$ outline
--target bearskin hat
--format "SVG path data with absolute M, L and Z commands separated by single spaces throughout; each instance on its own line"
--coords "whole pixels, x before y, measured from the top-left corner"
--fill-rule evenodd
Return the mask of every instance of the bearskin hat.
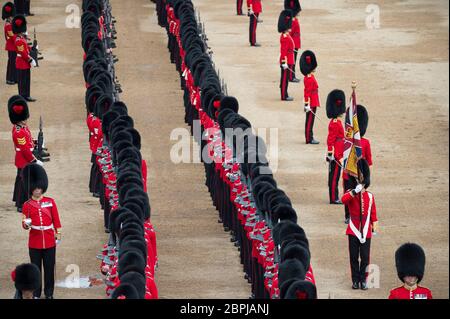
M 112 110 L 119 113 L 121 115 L 127 115 L 128 113 L 128 109 L 125 103 L 120 101 L 115 101 L 112 106 L 111 109 Z
M 292 279 L 299 279 L 303 280 L 305 277 L 310 264 L 304 265 L 303 263 L 296 259 L 287 259 L 279 264 L 279 274 L 278 278 L 280 287 L 285 281 Z
M 129 220 L 133 220 L 137 222 L 141 222 L 142 220 L 135 214 L 128 209 L 123 207 L 118 208 L 112 211 L 111 212 L 109 216 L 109 230 L 113 233 L 117 233 L 120 229 L 122 223 L 125 219 Z
M 281 299 L 317 299 L 317 291 L 316 287 L 312 282 L 304 280 L 294 280 L 287 285 L 280 288 L 280 295 Z
M 220 100 L 220 104 L 219 108 L 220 110 L 229 109 L 233 110 L 236 113 L 240 112 L 239 111 L 239 104 L 238 100 L 234 97 L 230 96 L 225 96 Z
M 120 281 L 122 285 L 126 283 L 131 285 L 135 288 L 138 293 L 138 297 L 139 299 L 143 299 L 145 295 L 146 287 L 146 281 L 145 276 L 138 272 L 133 271 L 129 271 L 121 276 L 119 276 Z
M 119 276 L 125 273 L 130 271 L 134 271 L 145 275 L 145 271 L 146 263 L 145 259 L 143 255 L 140 251 L 134 250 L 127 250 L 123 254 L 119 254 L 118 266 L 118 270 Z
M 107 94 L 102 94 L 98 99 L 95 104 L 94 113 L 94 115 L 101 119 L 102 119 L 103 115 L 104 114 L 108 111 L 113 103 L 113 99 L 111 95 Z
M 145 238 L 141 238 L 140 240 L 127 238 L 127 239 L 120 243 L 120 250 L 124 252 L 134 250 L 140 252 L 144 258 L 146 258 L 148 250 L 148 248 L 146 243 Z
M 302 245 L 295 243 L 292 244 L 284 246 L 281 250 L 281 262 L 282 262 L 289 259 L 296 259 L 300 261 L 304 265 L 309 265 L 311 256 L 309 250 L 305 247 Z
M 8 18 L 16 16 L 15 15 L 15 5 L 11 2 L 7 2 L 3 5 L 2 12 L 2 19 L 5 20 Z
M 290 10 L 292 11 L 294 18 L 302 10 L 301 7 L 299 0 L 285 0 L 284 2 L 284 6 L 285 10 Z
M 47 190 L 48 186 L 48 178 L 45 169 L 41 166 L 35 163 L 31 163 L 24 167 L 22 171 L 22 176 L 24 184 L 24 188 L 30 196 L 34 190 L 40 188 L 44 194 Z
M 38 267 L 30 262 L 26 264 L 22 264 L 17 266 L 14 271 L 15 275 L 14 282 L 16 289 L 20 291 L 33 291 L 39 288 L 41 284 L 41 273 Z
M 95 111 L 95 106 L 96 102 L 98 99 L 103 93 L 103 91 L 99 86 L 95 85 L 91 85 L 86 91 L 85 98 L 86 109 L 88 113 L 94 113 Z
M 271 212 L 273 216 L 273 219 L 282 221 L 284 220 L 288 220 L 297 223 L 298 219 L 297 213 L 296 212 L 294 208 L 290 205 L 285 204 L 281 204 L 277 206 Z
M 358 124 L 360 132 L 361 137 L 363 137 L 365 134 L 368 127 L 369 117 L 367 109 L 363 106 L 361 105 L 357 105 L 357 112 Z
M 418 279 L 418 284 L 423 278 L 425 270 L 425 266 L 426 260 L 425 253 L 422 247 L 417 244 L 413 243 L 405 243 L 397 249 L 395 255 L 395 259 L 398 276 L 401 281 L 404 282 L 404 277 L 409 276 L 416 276 Z
M 111 299 L 140 299 L 138 293 L 138 292 L 135 287 L 131 284 L 125 283 L 121 283 L 113 292 L 111 296 Z
M 291 10 L 283 10 L 280 14 L 278 21 L 278 32 L 281 33 L 288 31 L 292 26 L 292 22 L 293 14 Z
M 12 21 L 12 30 L 14 34 L 23 33 L 25 33 L 27 30 L 27 21 L 24 15 L 18 15 L 14 17 Z
M 8 102 L 8 110 L 9 116 L 11 123 L 15 125 L 16 124 L 22 121 L 24 121 L 28 119 L 30 115 L 28 105 L 24 98 L 18 95 L 15 95 L 10 98 Z
M 326 105 L 327 118 L 332 119 L 336 118 L 342 114 L 346 113 L 346 102 L 345 93 L 341 90 L 336 89 L 330 92 L 327 98 Z
M 306 76 L 313 72 L 317 67 L 318 66 L 316 57 L 314 53 L 315 52 L 309 51 L 311 50 L 307 50 L 302 53 L 300 60 L 300 67 L 301 73 L 305 76 Z
M 287 220 L 286 221 L 282 221 L 275 226 L 273 230 L 273 238 L 276 246 L 281 245 L 284 239 L 293 234 L 299 234 L 304 235 L 305 233 L 302 227 L 301 227 L 297 224 L 291 221 Z
M 369 188 L 371 179 L 370 178 L 370 168 L 368 163 L 365 159 L 361 159 L 358 161 L 358 165 L 359 171 L 361 176 L 360 181 L 361 184 L 364 184 L 364 188 L 367 189 Z

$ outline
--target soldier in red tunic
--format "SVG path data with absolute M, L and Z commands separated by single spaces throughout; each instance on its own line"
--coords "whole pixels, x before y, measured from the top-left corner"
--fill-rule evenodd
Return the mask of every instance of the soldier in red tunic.
M 304 102 L 306 115 L 305 130 L 305 134 L 306 144 L 319 144 L 319 142 L 314 139 L 313 132 L 314 122 L 317 108 L 320 107 L 319 90 L 318 92 L 319 87 L 316 79 L 314 75 L 317 68 L 317 62 L 315 54 L 311 51 L 307 50 L 302 55 L 300 59 L 300 69 L 304 77 Z
M 339 181 L 341 174 L 341 172 L 344 144 L 344 128 L 341 119 L 346 110 L 346 102 L 345 93 L 341 90 L 334 90 L 328 95 L 326 107 L 327 116 L 330 120 L 327 140 L 328 151 L 326 159 L 329 164 L 329 175 L 328 179 L 329 195 L 330 204 L 342 204 L 339 198 Z
M 6 42 L 5 49 L 8 53 L 8 60 L 6 78 L 6 83 L 9 85 L 15 85 L 17 82 L 17 72 L 15 64 L 16 62 L 16 57 L 15 36 L 13 32 L 11 22 L 15 14 L 15 5 L 11 2 L 6 2 L 2 9 L 2 18 L 5 22 L 4 30 L 5 38 Z
M 17 95 L 10 98 L 8 102 L 8 109 L 10 121 L 13 125 L 12 130 L 12 138 L 15 150 L 15 165 L 17 168 L 17 172 L 13 195 L 13 201 L 14 201 L 18 211 L 21 212 L 23 203 L 29 198 L 27 193 L 23 190 L 23 184 L 21 174 L 22 169 L 29 163 L 36 162 L 42 165 L 44 164 L 33 155 L 34 147 L 34 142 L 30 131 L 27 125 L 27 120 L 29 117 L 29 109 L 26 101 L 20 96 Z
M 295 46 L 294 41 L 290 35 L 292 23 L 292 12 L 289 10 L 285 10 L 280 13 L 278 24 L 278 32 L 281 33 L 280 40 L 280 60 L 279 60 L 281 71 L 280 87 L 281 93 L 281 100 L 286 101 L 293 101 L 293 98 L 288 95 L 289 73 L 290 75 L 289 65 L 294 65 L 294 52 Z
M 31 66 L 36 67 L 37 65 L 36 61 L 30 56 L 30 52 L 31 48 L 28 44 L 26 35 L 25 34 L 27 30 L 27 22 L 24 16 L 19 15 L 13 18 L 12 27 L 13 31 L 16 36 L 15 45 L 17 54 L 16 59 L 17 79 L 19 95 L 21 95 L 27 102 L 32 102 L 37 101 L 30 96 L 31 74 Z
M 302 9 L 300 5 L 299 0 L 285 0 L 284 6 L 286 10 L 291 10 L 293 15 L 292 22 L 292 26 L 290 34 L 293 40 L 295 45 L 294 56 L 294 64 L 289 66 L 291 70 L 290 75 L 289 81 L 295 83 L 299 83 L 300 81 L 296 76 L 295 72 L 296 68 L 296 64 L 298 53 L 301 49 L 301 39 L 300 24 L 298 16 Z
M 358 124 L 360 132 L 361 140 L 362 158 L 366 160 L 368 164 L 371 169 L 373 164 L 372 159 L 371 145 L 369 140 L 364 137 L 368 127 L 369 118 L 367 110 L 363 105 L 357 105 L 357 112 Z M 352 184 L 349 180 L 348 174 L 345 172 L 343 172 L 343 177 L 344 191 L 346 192 L 352 188 Z M 349 207 L 345 206 L 345 223 L 348 224 L 349 220 L 349 213 L 348 208 Z
M 342 198 L 342 202 L 349 207 L 350 215 L 350 220 L 346 232 L 348 236 L 352 283 L 353 281 L 352 289 L 358 289 L 367 290 L 367 269 L 370 259 L 370 251 L 372 232 L 377 232 L 378 228 L 378 221 L 375 200 L 372 193 L 366 191 L 370 185 L 370 170 L 366 161 L 363 159 L 358 162 L 360 177 L 358 180 L 351 175 L 350 179 L 353 183 L 354 187 L 351 191 L 346 192 Z M 361 202 L 362 204 L 362 217 L 361 214 Z
M 248 16 L 250 17 L 249 36 L 250 45 L 253 46 L 259 47 L 261 45 L 257 43 L 256 38 L 256 31 L 258 22 L 260 22 L 259 17 L 262 11 L 262 5 L 261 0 L 247 0 Z
M 29 237 L 29 254 L 31 262 L 41 270 L 43 264 L 44 272 L 44 292 L 46 299 L 53 299 L 56 249 L 57 242 L 61 241 L 61 224 L 56 203 L 52 198 L 44 196 L 48 186 L 48 177 L 43 167 L 37 164 L 29 164 L 23 169 L 22 174 L 24 181 L 25 188 L 32 197 L 23 206 L 22 227 L 26 230 L 30 230 Z M 40 298 L 42 290 L 40 286 L 34 293 L 34 298 Z
M 418 285 L 423 278 L 425 269 L 425 259 L 426 261 L 424 250 L 419 245 L 412 243 L 405 243 L 396 251 L 395 258 L 397 271 L 399 279 L 405 284 L 390 291 L 389 299 L 432 299 L 432 294 L 429 289 Z

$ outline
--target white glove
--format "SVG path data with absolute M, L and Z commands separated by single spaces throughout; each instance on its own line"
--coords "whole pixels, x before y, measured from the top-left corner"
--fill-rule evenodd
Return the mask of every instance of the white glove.
M 306 113 L 307 112 L 311 112 L 311 109 L 309 105 L 305 105 L 304 109 Z
M 362 186 L 364 185 L 359 184 L 355 187 L 354 191 L 356 195 L 357 194 L 361 192 L 364 187 Z
M 327 155 L 326 159 L 330 162 L 333 162 L 335 159 L 333 154 L 331 153 L 332 154 L 327 154 Z
M 44 163 L 42 161 L 38 160 L 36 160 L 36 164 L 41 165 L 39 166 L 44 166 Z
M 288 69 L 288 64 L 284 63 L 280 66 L 285 70 Z
M 32 67 L 36 67 L 37 66 L 36 62 L 32 57 L 30 63 Z
M 251 9 L 248 10 L 248 15 L 251 16 L 249 15 L 254 15 L 254 11 Z

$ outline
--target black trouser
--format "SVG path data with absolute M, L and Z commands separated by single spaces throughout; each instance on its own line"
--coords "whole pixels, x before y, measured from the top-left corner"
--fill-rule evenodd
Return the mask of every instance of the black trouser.
M 243 4 L 243 0 L 237 0 L 237 15 L 241 15 L 243 14 L 242 9 Z
M 53 297 L 54 287 L 55 272 L 56 254 L 56 247 L 46 249 L 35 249 L 29 248 L 29 252 L 31 263 L 35 264 L 39 269 L 42 274 L 42 264 L 44 269 L 44 293 L 46 297 Z M 34 292 L 34 296 L 40 298 L 42 289 L 42 283 L 39 288 Z
M 289 74 L 290 71 L 288 69 L 284 69 L 282 68 L 284 67 L 280 66 L 281 70 L 280 86 L 281 94 L 281 100 L 285 100 L 289 95 L 288 94 Z
M 25 4 L 25 14 L 29 15 L 30 13 L 30 4 L 31 0 L 24 0 Z
M 6 77 L 6 81 L 9 82 L 13 83 L 17 83 L 17 78 L 16 61 L 16 57 L 17 55 L 15 51 L 8 51 L 8 60 Z
M 365 243 L 361 244 L 358 238 L 352 235 L 348 235 L 349 243 L 349 253 L 351 270 L 352 282 L 366 282 L 366 271 L 368 266 L 370 262 L 370 251 L 371 239 L 367 238 Z
M 256 36 L 257 22 L 259 14 L 260 13 L 255 13 L 250 15 L 250 19 L 249 34 L 249 41 L 251 45 L 255 45 L 256 43 Z
M 339 200 L 339 181 L 341 173 L 341 166 L 335 161 L 337 160 L 330 161 L 329 168 L 328 184 L 329 190 L 329 195 L 330 203 Z
M 30 13 L 30 0 L 14 0 L 14 2 L 16 10 L 16 14 L 24 14 L 26 15 Z
M 314 138 L 313 134 L 313 130 L 315 118 L 315 114 L 317 110 L 317 107 L 311 107 L 311 111 L 310 112 L 306 112 L 305 131 L 305 135 L 306 143 L 309 144 Z
M 25 98 L 29 98 L 30 96 L 31 75 L 31 70 L 29 69 L 22 70 L 18 69 L 17 72 L 17 79 L 19 95 L 20 95 Z
M 297 60 L 298 52 L 299 49 L 295 49 L 294 54 L 294 64 L 289 66 L 291 68 L 290 75 L 290 81 L 292 81 L 295 77 L 296 79 L 296 64 Z
M 15 202 L 15 206 L 18 208 L 22 208 L 23 204 L 27 201 L 29 197 L 27 192 L 25 191 L 24 186 L 21 175 L 22 169 L 17 169 L 17 173 L 14 187 L 13 196 L 13 201 Z

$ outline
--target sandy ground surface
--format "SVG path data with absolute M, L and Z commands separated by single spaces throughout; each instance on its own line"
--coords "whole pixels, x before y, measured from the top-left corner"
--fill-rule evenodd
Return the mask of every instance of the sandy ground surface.
M 372 140 L 375 165 L 372 190 L 376 196 L 382 229 L 373 244 L 372 262 L 381 268 L 381 287 L 367 292 L 352 292 L 349 288 L 349 271 L 342 208 L 327 205 L 327 169 L 324 163 L 326 127 L 318 121 L 316 125 L 316 136 L 323 144 L 315 148 L 303 144 L 304 114 L 300 107 L 302 84 L 291 85 L 290 93 L 297 101 L 288 104 L 279 102 L 278 35 L 274 26 L 283 1 L 266 2 L 258 41 L 264 45 L 260 48 L 250 48 L 247 43 L 247 18 L 235 16 L 234 5 L 217 0 L 194 0 L 204 19 L 214 54 L 214 60 L 227 81 L 229 93 L 239 98 L 242 113 L 250 119 L 256 128 L 279 128 L 278 181 L 291 197 L 300 215 L 300 221 L 309 235 L 320 298 L 386 298 L 389 289 L 397 285 L 393 259 L 394 250 L 405 241 L 416 241 L 426 249 L 428 260 L 424 284 L 433 290 L 435 297 L 448 298 L 448 18 L 448 2 L 436 1 L 427 4 L 417 1 L 381 1 L 381 30 L 367 30 L 364 23 L 368 1 L 323 1 L 303 4 L 302 27 L 304 46 L 316 50 L 320 65 L 318 76 L 323 102 L 329 90 L 339 87 L 348 91 L 352 80 L 358 80 L 359 101 L 369 108 L 371 120 L 367 136 Z M 168 156 L 174 141 L 170 141 L 170 134 L 174 128 L 184 128 L 182 98 L 178 76 L 169 61 L 164 31 L 157 26 L 153 3 L 146 0 L 124 1 L 112 0 L 119 38 L 115 52 L 121 60 L 116 69 L 125 93 L 121 97 L 127 104 L 143 140 L 143 155 L 149 166 L 149 186 L 155 227 L 158 233 L 159 265 L 157 280 L 161 298 L 247 298 L 250 290 L 243 278 L 237 252 L 220 226 L 204 183 L 203 167 L 197 164 L 173 164 Z M 51 0 L 34 0 L 32 9 L 37 15 L 28 22 L 38 30 L 40 43 L 46 58 L 41 68 L 33 71 L 32 95 L 39 101 L 31 105 L 30 125 L 35 135 L 40 114 L 44 116 L 46 140 L 53 159 L 46 166 L 50 179 L 49 195 L 57 200 L 63 223 L 63 241 L 57 252 L 57 280 L 67 277 L 66 266 L 79 265 L 81 276 L 99 276 L 99 262 L 94 258 L 106 237 L 102 228 L 102 217 L 97 200 L 90 197 L 87 191 L 90 160 L 84 119 L 84 93 L 81 63 L 80 29 L 65 29 L 65 7 L 74 1 Z M 0 102 L 4 106 L 0 120 L 0 250 L 0 298 L 11 298 L 14 288 L 8 275 L 16 264 L 27 261 L 26 234 L 20 227 L 20 218 L 13 208 L 11 196 L 15 172 L 6 102 L 17 90 L 2 83 Z M 104 298 L 103 287 L 87 289 L 57 289 L 55 296 L 61 298 Z M 5 51 L 0 60 L 0 74 L 5 74 Z M 319 114 L 325 120 L 324 109 Z
M 248 45 L 248 17 L 235 15 L 235 8 L 228 3 L 218 0 L 194 0 L 205 23 L 216 64 L 227 83 L 230 94 L 237 97 L 241 106 L 240 112 L 258 128 L 279 128 L 279 152 L 277 178 L 280 187 L 285 189 L 293 201 L 299 215 L 299 221 L 305 228 L 310 239 L 313 264 L 320 298 L 387 298 L 390 289 L 398 285 L 393 256 L 397 247 L 404 242 L 413 241 L 422 245 L 426 251 L 428 263 L 423 284 L 433 290 L 435 298 L 448 298 L 448 203 L 448 117 L 449 113 L 448 76 L 448 1 L 379 1 L 380 15 L 380 29 L 370 30 L 365 27 L 366 8 L 372 1 L 302 1 L 301 25 L 303 49 L 312 49 L 318 57 L 319 67 L 316 76 L 319 82 L 321 99 L 324 106 L 328 92 L 336 88 L 344 89 L 349 96 L 352 80 L 358 81 L 358 101 L 369 109 L 370 123 L 366 137 L 371 140 L 374 159 L 373 179 L 371 190 L 375 195 L 382 230 L 372 242 L 371 262 L 380 268 L 380 288 L 364 292 L 351 290 L 350 273 L 342 207 L 328 205 L 326 150 L 327 120 L 324 107 L 318 113 L 322 121 L 316 121 L 315 136 L 322 144 L 318 146 L 305 145 L 304 139 L 303 84 L 290 84 L 289 93 L 296 101 L 288 103 L 279 101 L 279 35 L 276 30 L 277 20 L 284 1 L 263 1 L 262 23 L 258 27 L 257 40 L 263 47 L 253 48 Z

